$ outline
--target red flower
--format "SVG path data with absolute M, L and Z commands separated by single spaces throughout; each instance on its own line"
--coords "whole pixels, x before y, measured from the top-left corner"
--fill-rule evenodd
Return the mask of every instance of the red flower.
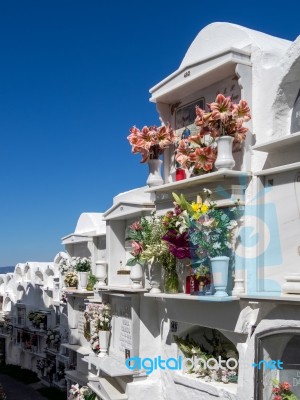
M 280 387 L 280 389 L 288 391 L 290 390 L 291 386 L 288 382 L 283 382 L 279 385 Z

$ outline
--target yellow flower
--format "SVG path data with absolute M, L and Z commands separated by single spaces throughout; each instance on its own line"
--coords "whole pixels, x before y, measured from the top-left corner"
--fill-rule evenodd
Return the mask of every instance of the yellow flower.
M 207 212 L 209 208 L 206 204 L 202 204 L 201 208 L 201 212 L 204 213 L 206 213 Z
M 197 212 L 200 210 L 201 206 L 201 204 L 193 202 L 191 205 L 194 211 Z

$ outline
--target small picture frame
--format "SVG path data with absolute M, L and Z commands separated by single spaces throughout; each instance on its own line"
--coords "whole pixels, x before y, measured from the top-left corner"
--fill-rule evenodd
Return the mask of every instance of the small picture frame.
M 205 99 L 206 98 L 202 97 L 190 103 L 189 103 L 175 109 L 175 130 L 181 129 L 194 124 L 196 117 L 195 109 L 196 105 L 203 109 L 205 108 Z

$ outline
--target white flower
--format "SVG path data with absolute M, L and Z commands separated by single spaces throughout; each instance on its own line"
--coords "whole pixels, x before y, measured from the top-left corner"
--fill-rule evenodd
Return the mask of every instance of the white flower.
M 232 246 L 230 242 L 225 242 L 225 244 L 230 250 L 232 247 Z
M 212 191 L 206 188 L 205 189 L 204 187 L 203 192 L 209 195 L 213 194 L 212 193 Z
M 212 249 L 216 249 L 214 250 L 219 249 L 221 248 L 221 244 L 217 242 L 218 243 L 214 243 L 212 247 L 214 248 Z

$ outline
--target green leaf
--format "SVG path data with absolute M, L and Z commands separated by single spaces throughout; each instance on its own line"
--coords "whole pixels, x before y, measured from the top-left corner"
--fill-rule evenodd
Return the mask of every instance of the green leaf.
M 126 265 L 131 266 L 132 266 L 136 265 L 138 261 L 136 257 L 132 258 L 131 258 L 127 261 Z
M 181 205 L 181 199 L 180 198 L 176 193 L 172 192 L 172 195 L 175 201 L 178 205 Z

